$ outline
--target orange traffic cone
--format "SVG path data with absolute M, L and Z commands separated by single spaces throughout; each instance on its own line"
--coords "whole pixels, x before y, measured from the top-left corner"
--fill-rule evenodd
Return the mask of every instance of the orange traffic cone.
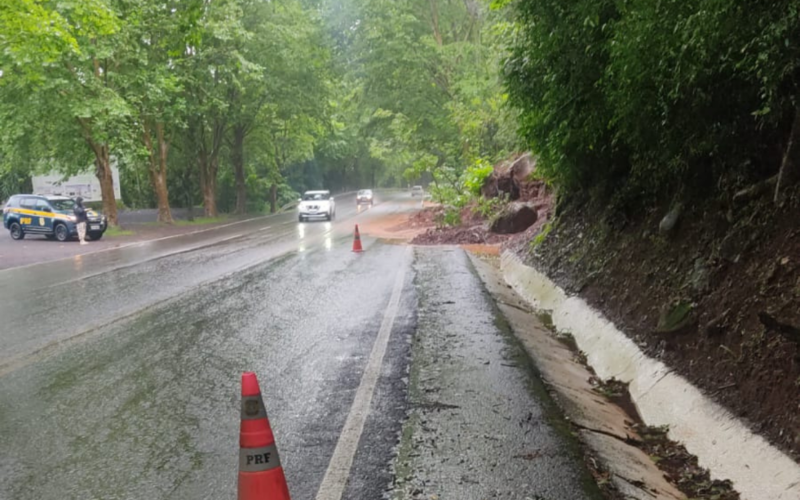
M 256 375 L 250 371 L 242 374 L 242 394 L 238 488 L 238 500 L 290 500 L 288 488 L 266 412 Z
M 356 223 L 355 230 L 354 239 L 352 251 L 358 253 L 363 252 L 359 230 L 358 226 Z

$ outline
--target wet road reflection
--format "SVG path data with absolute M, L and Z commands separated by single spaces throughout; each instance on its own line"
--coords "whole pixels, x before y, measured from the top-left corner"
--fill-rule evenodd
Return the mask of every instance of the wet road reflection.
M 83 256 L 64 262 L 0 272 L 0 486 L 0 499 L 234 499 L 238 419 L 238 373 L 249 368 L 262 374 L 268 406 L 295 499 L 312 499 L 346 414 L 341 400 L 353 394 L 389 296 L 393 271 L 403 264 L 401 247 L 370 242 L 370 252 L 359 258 L 350 252 L 353 224 L 362 221 L 353 203 L 342 202 L 334 222 L 297 223 L 294 213 L 253 221 L 215 232 Z M 370 210 L 370 217 L 409 209 L 390 200 Z

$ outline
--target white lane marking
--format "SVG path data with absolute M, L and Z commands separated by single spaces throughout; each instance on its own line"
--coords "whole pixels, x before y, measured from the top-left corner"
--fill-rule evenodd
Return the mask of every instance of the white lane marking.
M 385 313 L 367 365 L 356 393 L 353 403 L 323 480 L 316 496 L 316 500 L 341 500 L 348 480 L 353 462 L 370 408 L 375 388 L 379 379 L 384 358 L 395 319 L 399 310 L 399 306 L 407 267 L 403 264 L 398 272 L 393 291 Z

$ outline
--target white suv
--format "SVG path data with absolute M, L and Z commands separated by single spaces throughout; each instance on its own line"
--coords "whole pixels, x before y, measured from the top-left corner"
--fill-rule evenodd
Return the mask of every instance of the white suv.
M 323 217 L 327 220 L 332 220 L 335 216 L 335 202 L 333 197 L 328 190 L 321 191 L 308 191 L 303 194 L 298 207 L 298 218 L 301 223 L 308 219 L 318 217 Z

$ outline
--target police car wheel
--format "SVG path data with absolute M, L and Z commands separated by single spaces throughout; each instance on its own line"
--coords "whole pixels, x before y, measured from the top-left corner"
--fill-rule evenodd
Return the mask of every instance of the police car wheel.
M 16 240 L 20 240 L 24 239 L 25 235 L 20 224 L 16 222 L 14 222 L 10 225 L 9 229 L 12 239 Z
M 66 242 L 69 238 L 69 232 L 67 227 L 63 224 L 57 224 L 54 231 L 56 239 L 60 242 Z
M 101 239 L 104 233 L 100 232 L 90 232 L 86 235 L 93 241 L 97 241 Z

